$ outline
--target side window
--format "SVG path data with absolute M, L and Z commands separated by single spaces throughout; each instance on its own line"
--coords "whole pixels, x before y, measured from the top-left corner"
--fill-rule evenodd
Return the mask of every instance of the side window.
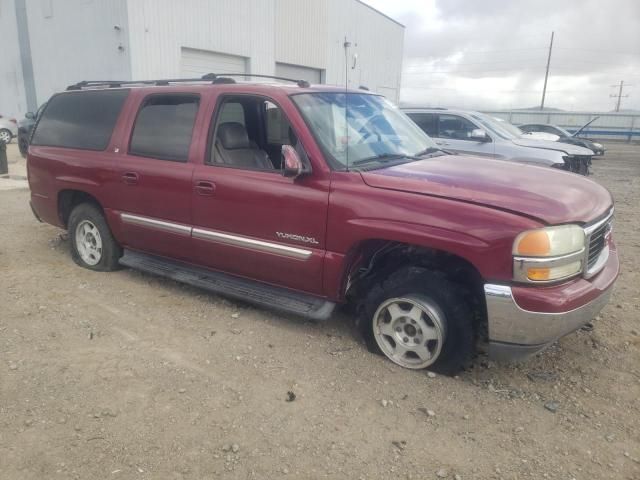
M 301 145 L 296 137 L 284 112 L 279 106 L 263 97 L 243 95 L 225 97 L 217 109 L 215 123 L 210 134 L 208 164 L 254 170 L 275 171 L 280 169 L 282 164 L 282 145 L 288 144 L 294 146 L 304 158 L 305 155 Z
M 467 140 L 473 130 L 477 128 L 472 122 L 462 117 L 456 115 L 440 114 L 439 117 L 439 137 L 443 138 L 463 140 Z
M 425 133 L 431 137 L 438 137 L 436 117 L 435 114 L 429 113 L 408 113 L 408 115 Z
M 100 151 L 105 150 L 110 140 L 116 122 L 130 90 L 103 90 L 72 92 L 55 95 L 46 104 L 43 111 L 39 111 L 39 116 L 36 128 L 31 141 L 32 145 L 50 146 Z
M 266 114 L 265 123 L 266 121 L 267 143 L 281 145 L 290 144 L 289 133 L 290 126 L 288 121 L 280 108 L 276 105 L 269 101 L 265 101 L 264 104 Z
M 134 126 L 129 149 L 129 153 L 133 155 L 155 158 L 165 160 L 187 162 L 194 125 L 199 103 L 199 97 L 195 95 L 183 94 L 172 94 L 170 95 L 152 95 L 146 99 L 137 115 Z
M 244 126 L 246 126 L 245 115 L 244 109 L 241 103 L 237 102 L 229 101 L 231 102 L 225 102 L 222 107 L 219 118 L 219 123 L 230 123 L 232 122 L 239 123 Z
M 519 128 L 524 132 L 528 133 L 529 132 L 534 132 L 536 131 L 535 126 L 531 125 L 518 125 L 518 129 Z

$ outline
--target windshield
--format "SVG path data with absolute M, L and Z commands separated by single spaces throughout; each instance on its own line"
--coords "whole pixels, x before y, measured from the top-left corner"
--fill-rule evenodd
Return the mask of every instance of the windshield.
M 570 137 L 574 134 L 572 134 L 565 129 L 561 127 L 557 126 L 554 126 L 554 128 L 561 132 L 564 136 Z
M 476 120 L 481 123 L 484 128 L 498 136 L 504 139 L 510 139 L 510 140 L 518 138 L 522 135 L 522 132 L 516 127 L 512 125 L 507 122 L 500 122 L 487 115 L 479 113 L 474 113 L 470 115 Z M 513 132 L 506 128 L 504 124 L 506 124 L 516 129 L 518 133 Z
M 505 120 L 494 117 L 491 118 L 501 127 L 516 136 L 522 136 L 524 132 L 521 129 Z
M 297 94 L 292 97 L 319 143 L 336 169 L 344 169 L 366 165 L 369 168 L 391 160 L 400 162 L 414 160 L 418 156 L 434 152 L 439 150 L 434 143 L 423 131 L 395 106 L 383 97 L 369 94 L 328 92 Z

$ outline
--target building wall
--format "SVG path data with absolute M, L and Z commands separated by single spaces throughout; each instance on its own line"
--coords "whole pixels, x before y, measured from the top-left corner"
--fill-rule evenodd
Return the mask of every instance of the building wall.
M 128 46 L 126 7 L 126 0 L 29 0 L 26 1 L 32 60 L 38 105 L 47 100 L 53 93 L 63 90 L 69 85 L 82 80 L 99 79 L 130 79 L 130 66 Z
M 349 87 L 356 88 L 363 85 L 376 92 L 382 93 L 396 103 L 399 99 L 404 37 L 404 27 L 357 0 L 329 0 L 329 27 L 327 72 L 326 83 L 345 85 L 345 54 L 343 46 L 345 38 L 351 43 L 347 60 L 348 83 Z M 354 67 L 353 54 L 357 54 L 357 59 Z
M 404 27 L 356 0 L 9 0 L 0 0 L 0 36 L 6 61 L 0 62 L 0 114 L 23 115 L 27 109 L 16 30 L 15 1 L 22 1 L 26 4 L 37 104 L 41 104 L 55 92 L 63 90 L 70 84 L 83 80 L 150 79 L 180 77 L 182 69 L 181 52 L 203 51 L 203 58 L 214 53 L 244 57 L 249 73 L 274 75 L 277 62 L 290 70 L 301 67 L 320 70 L 323 83 L 345 85 L 345 36 L 351 43 L 348 62 L 352 63 L 354 53 L 358 56 L 355 68 L 349 70 L 349 87 L 364 85 L 397 101 L 400 82 Z
M 398 100 L 402 59 L 404 27 L 384 16 L 357 0 L 219 0 L 215 2 L 204 0 L 191 0 L 180 2 L 173 0 L 128 0 L 128 4 L 132 74 L 135 79 L 146 79 L 175 77 L 180 75 L 181 47 L 244 57 L 248 59 L 248 73 L 274 75 L 276 63 L 307 67 L 323 70 L 324 83 L 344 85 L 345 52 L 343 46 L 345 36 L 354 44 L 348 55 L 358 54 L 356 68 L 349 72 L 349 87 L 367 85 L 370 89 L 387 95 L 394 101 Z
M 181 47 L 241 56 L 249 59 L 249 71 L 253 73 L 274 74 L 274 39 L 273 35 L 274 13 L 274 0 L 187 0 L 183 2 L 172 0 L 134 0 L 128 2 L 132 67 L 132 76 L 136 79 L 147 79 L 179 77 Z
M 27 111 L 27 107 L 22 74 L 14 0 L 1 0 L 0 5 L 0 45 L 2 45 L 2 57 L 0 61 L 0 115 L 7 117 L 16 117 Z

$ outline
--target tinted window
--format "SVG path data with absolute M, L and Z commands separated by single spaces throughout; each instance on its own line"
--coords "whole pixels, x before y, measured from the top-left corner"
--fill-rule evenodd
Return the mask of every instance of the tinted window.
M 176 95 L 154 95 L 146 100 L 138 114 L 133 130 L 129 152 L 130 154 L 167 160 L 180 161 L 187 161 L 199 100 L 199 96 L 178 94 Z
M 112 132 L 129 90 L 108 90 L 104 91 L 90 91 L 66 93 L 53 96 L 46 105 L 39 120 L 31 142 L 32 145 L 52 146 L 93 150 L 104 150 L 108 145 Z
M 437 127 L 436 118 L 435 114 L 427 113 L 408 113 L 408 116 L 427 134 L 432 137 L 437 137 Z
M 439 117 L 439 137 L 442 138 L 466 140 L 469 138 L 472 131 L 477 128 L 473 123 L 462 117 L 454 115 L 440 114 Z

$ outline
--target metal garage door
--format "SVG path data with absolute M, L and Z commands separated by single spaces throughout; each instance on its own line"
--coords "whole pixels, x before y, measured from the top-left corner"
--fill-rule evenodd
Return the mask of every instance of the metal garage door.
M 318 84 L 322 83 L 322 70 L 301 66 L 282 63 L 276 63 L 275 71 L 277 76 L 295 79 L 298 80 L 305 80 L 312 84 Z
M 203 50 L 181 47 L 181 75 L 186 78 L 196 78 L 208 73 L 222 74 L 225 73 L 247 73 L 247 59 L 244 57 Z

